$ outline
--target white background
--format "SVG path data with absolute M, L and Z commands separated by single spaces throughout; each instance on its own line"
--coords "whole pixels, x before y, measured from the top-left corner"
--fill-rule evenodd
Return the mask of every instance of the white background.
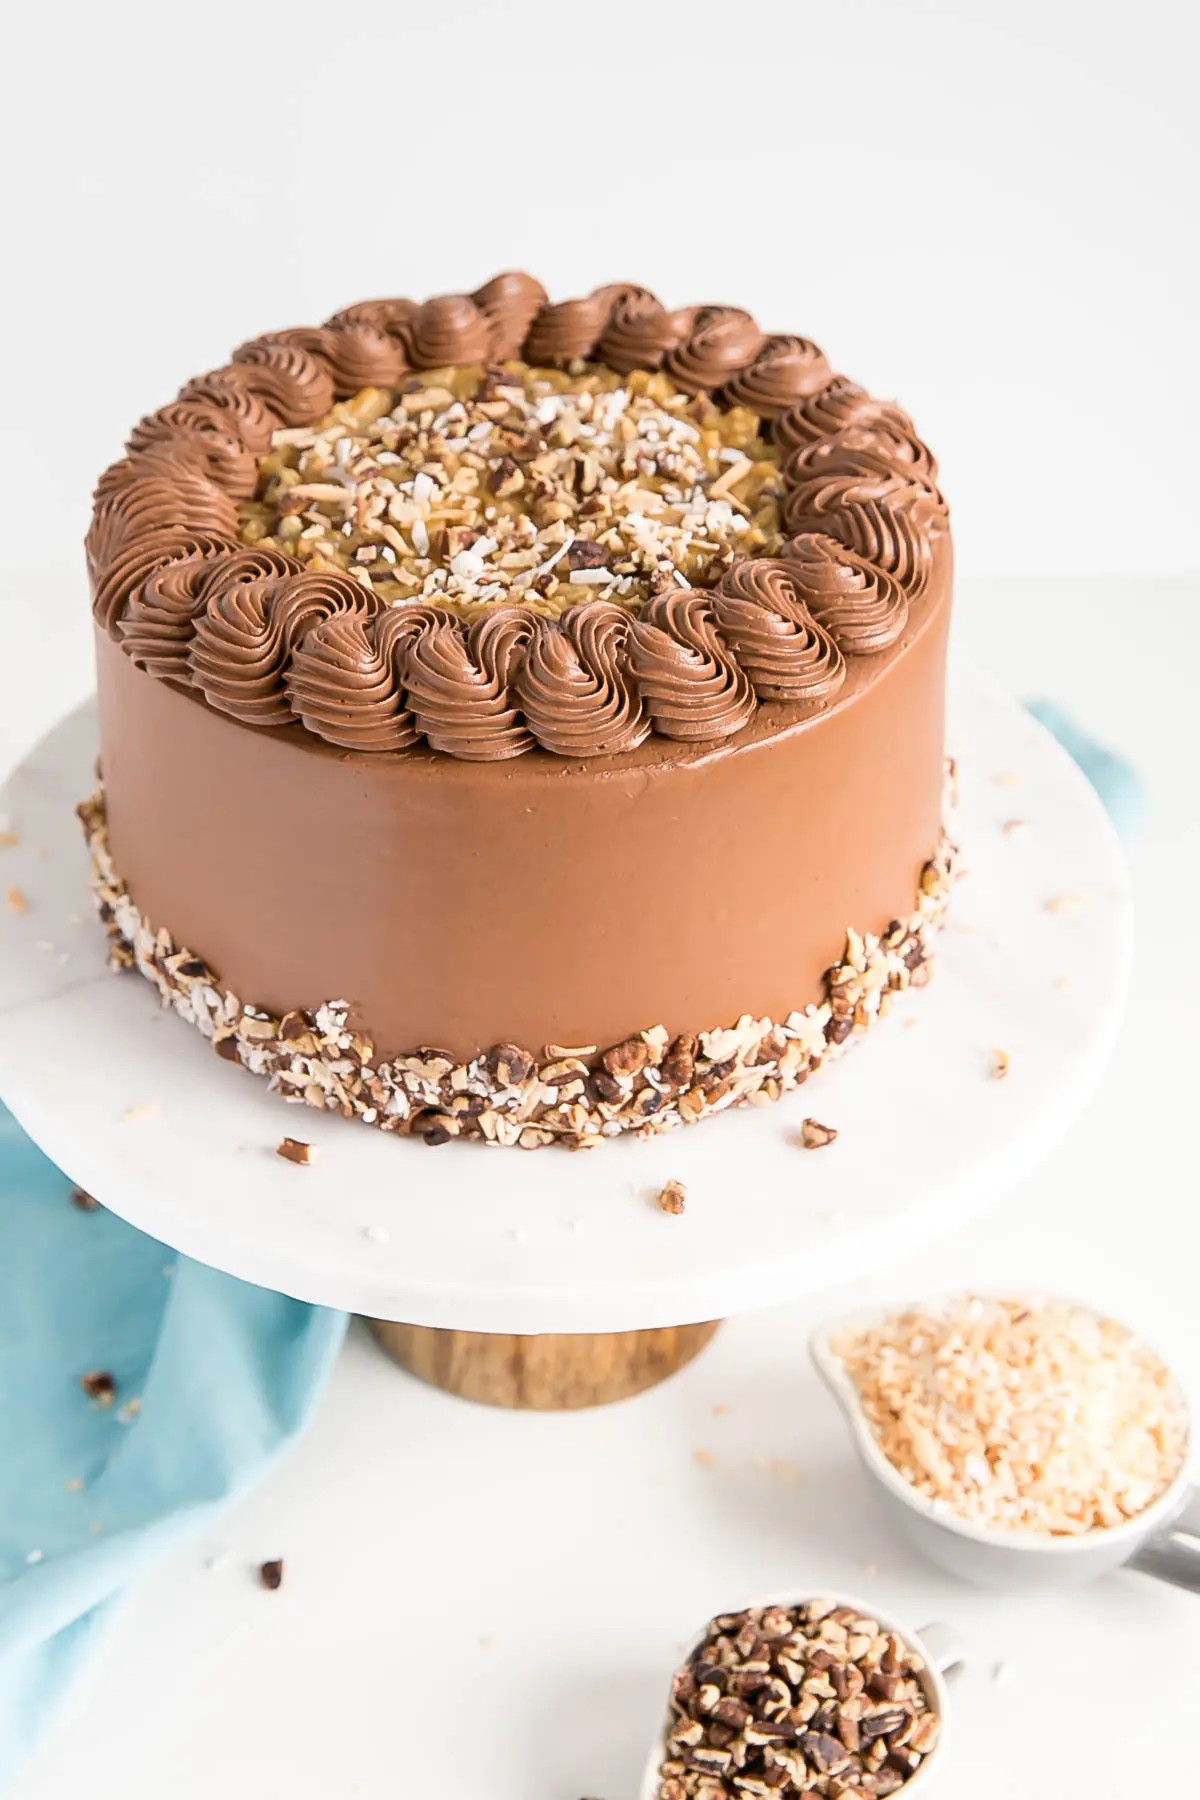
M 361 295 L 469 287 L 502 265 L 530 265 L 558 297 L 620 275 L 655 285 L 666 299 L 744 301 L 771 327 L 809 331 L 848 372 L 907 402 L 941 458 L 959 546 L 959 632 L 1017 692 L 1048 691 L 1144 770 L 1149 820 L 1132 854 L 1141 945 L 1128 1025 L 1105 1088 L 1071 1137 L 985 1224 L 869 1285 L 871 1296 L 975 1283 L 1060 1286 L 1152 1328 L 1200 1394 L 1193 1124 L 1200 1001 L 1177 971 L 1200 891 L 1193 692 L 1199 642 L 1196 33 L 1190 4 L 1141 4 L 628 5 L 319 6 L 298 4 L 28 8 L 6 27 L 2 142 L 10 274 L 0 296 L 6 358 L 1 481 L 0 763 L 23 748 L 91 684 L 79 551 L 91 481 L 137 417 L 254 330 L 315 319 Z M 299 1453 L 217 1533 L 227 1564 L 206 1572 L 199 1546 L 182 1552 L 140 1592 L 121 1633 L 18 1786 L 15 1800 L 212 1800 L 577 1800 L 629 1800 L 676 1642 L 709 1607 L 795 1579 L 856 1589 L 914 1620 L 940 1612 L 967 1632 L 975 1661 L 959 1693 L 954 1800 L 1116 1800 L 1161 1775 L 1191 1792 L 1200 1601 L 1121 1575 L 1066 1602 L 972 1596 L 914 1563 L 880 1528 L 800 1348 L 824 1301 L 734 1321 L 679 1380 L 622 1407 L 570 1418 L 517 1417 L 460 1406 L 403 1378 L 356 1338 Z M 283 1592 L 262 1595 L 249 1569 L 280 1553 L 289 1561 Z
M 260 329 L 317 321 L 357 297 L 470 288 L 502 266 L 529 266 L 558 299 L 618 277 L 654 286 L 669 303 L 727 299 L 751 307 L 765 326 L 813 335 L 840 368 L 909 406 L 941 459 L 964 573 L 1177 572 L 1199 566 L 1193 504 L 1199 470 L 1197 23 L 1191 0 L 823 0 L 602 0 L 388 0 L 208 0 L 195 4 L 25 4 L 6 24 L 0 129 L 12 264 L 0 303 L 7 357 L 0 485 L 12 561 L 74 565 L 91 483 L 136 418 Z

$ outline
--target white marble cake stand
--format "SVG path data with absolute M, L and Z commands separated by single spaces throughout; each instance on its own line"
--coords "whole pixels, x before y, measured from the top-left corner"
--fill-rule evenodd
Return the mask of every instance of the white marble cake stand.
M 19 844 L 0 851 L 0 891 L 11 882 L 28 898 L 25 913 L 0 905 L 0 1095 L 33 1138 L 73 1179 L 134 1224 L 188 1255 L 265 1286 L 381 1319 L 468 1334 L 629 1333 L 712 1320 L 845 1281 L 962 1222 L 998 1197 L 1064 1133 L 1094 1088 L 1116 1033 L 1131 952 L 1131 902 L 1119 844 L 1093 789 L 1047 731 L 976 674 L 959 669 L 953 681 L 950 741 L 961 771 L 958 834 L 969 872 L 954 896 L 933 979 L 842 1061 L 778 1105 L 733 1112 L 651 1142 L 615 1141 L 586 1154 L 504 1151 L 456 1142 L 434 1149 L 280 1102 L 255 1078 L 222 1061 L 134 975 L 111 975 L 89 900 L 84 849 L 72 807 L 91 789 L 97 730 L 90 705 L 72 714 L 33 750 L 0 795 Z M 837 1144 L 815 1153 L 796 1147 L 795 1131 L 809 1113 L 839 1129 Z M 318 1145 L 316 1163 L 299 1169 L 273 1154 L 284 1131 Z M 685 1215 L 665 1216 L 650 1197 L 671 1176 L 687 1185 Z M 994 1079 L 994 1049 L 1011 1056 L 1008 1078 Z

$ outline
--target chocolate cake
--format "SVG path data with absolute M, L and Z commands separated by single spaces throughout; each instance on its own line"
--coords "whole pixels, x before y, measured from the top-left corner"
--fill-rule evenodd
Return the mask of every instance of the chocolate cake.
M 223 1057 L 267 1078 L 282 1095 L 435 1144 L 466 1136 L 529 1148 L 669 1129 L 738 1103 L 778 1099 L 885 1013 L 896 990 L 923 982 L 953 863 L 943 821 L 943 704 L 952 548 L 934 460 L 904 412 L 837 373 L 807 338 L 764 334 L 744 310 L 714 304 L 669 311 L 645 289 L 618 284 L 554 305 L 529 275 L 505 274 L 469 295 L 359 303 L 319 326 L 259 336 L 132 430 L 125 457 L 101 476 L 87 548 L 96 615 L 103 786 L 81 809 L 114 962 L 138 968 Z

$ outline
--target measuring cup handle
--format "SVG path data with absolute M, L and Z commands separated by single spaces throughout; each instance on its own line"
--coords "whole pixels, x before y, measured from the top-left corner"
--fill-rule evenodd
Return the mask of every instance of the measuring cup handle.
M 1152 1535 L 1131 1557 L 1127 1566 L 1193 1592 L 1200 1593 L 1200 1487 L 1192 1486 L 1187 1491 L 1182 1505 L 1169 1522 Z
M 953 1627 L 943 1622 L 936 1621 L 923 1626 L 918 1634 L 927 1658 L 946 1679 L 952 1679 L 964 1668 L 966 1660 L 966 1650 L 963 1640 Z

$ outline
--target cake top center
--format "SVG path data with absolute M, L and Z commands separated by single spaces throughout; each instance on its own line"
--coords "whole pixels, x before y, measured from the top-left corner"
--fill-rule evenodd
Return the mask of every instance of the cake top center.
M 676 587 L 712 587 L 737 558 L 774 554 L 782 542 L 780 458 L 755 412 L 682 392 L 661 373 L 637 370 L 625 376 L 594 365 L 581 373 L 510 364 L 426 370 L 397 389 L 365 388 L 311 426 L 278 430 L 260 464 L 255 497 L 241 506 L 240 533 L 248 543 L 273 545 L 316 567 L 345 570 L 386 602 L 429 600 L 472 618 L 496 604 L 520 602 L 551 617 L 584 599 L 607 598 L 636 612 L 647 599 Z

